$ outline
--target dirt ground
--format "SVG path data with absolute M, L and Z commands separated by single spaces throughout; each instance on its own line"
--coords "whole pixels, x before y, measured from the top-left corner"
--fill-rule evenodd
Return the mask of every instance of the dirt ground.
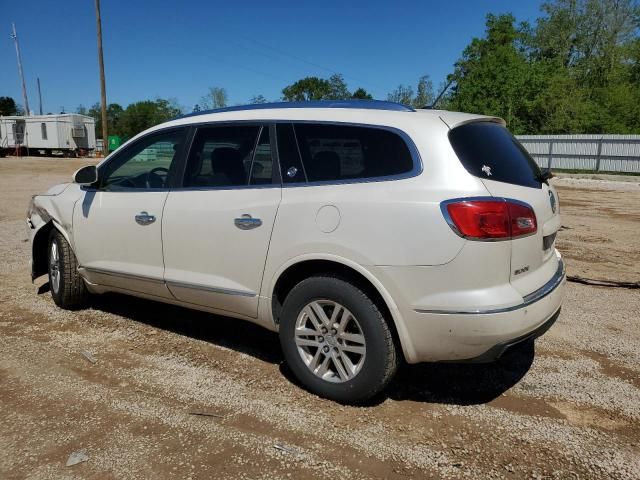
M 87 160 L 0 158 L 0 479 L 152 478 L 340 478 L 349 479 L 532 478 L 640 479 L 640 293 L 636 290 L 568 284 L 568 295 L 558 323 L 542 338 L 511 351 L 495 365 L 404 365 L 386 393 L 366 407 L 345 407 L 316 397 L 299 388 L 284 365 L 275 334 L 239 321 L 116 295 L 97 298 L 91 309 L 70 313 L 55 308 L 42 278 L 32 286 L 28 272 L 28 246 L 24 218 L 29 196 L 66 179 Z M 557 180 L 563 219 L 558 244 L 567 261 L 569 273 L 592 278 L 639 281 L 640 277 L 640 186 L 636 180 L 627 182 L 562 178 Z M 72 466 L 65 466 L 70 455 L 81 450 L 89 460 Z M 93 364 L 82 355 L 87 350 L 97 359 Z

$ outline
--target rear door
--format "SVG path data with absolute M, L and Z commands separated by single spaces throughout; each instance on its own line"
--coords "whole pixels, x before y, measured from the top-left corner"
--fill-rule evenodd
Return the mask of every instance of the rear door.
M 494 196 L 518 200 L 529 204 L 536 214 L 537 230 L 533 235 L 512 240 L 511 271 L 511 283 L 522 295 L 526 295 L 541 287 L 551 278 L 558 268 L 558 260 L 554 252 L 555 237 L 560 225 L 556 190 L 546 182 L 541 181 L 541 173 L 539 167 L 518 141 L 501 124 L 488 121 L 479 121 L 455 127 L 449 134 L 450 141 L 463 166 L 473 175 L 480 178 L 489 192 Z
M 258 298 L 270 239 L 281 196 L 279 170 L 274 167 L 271 137 L 273 132 L 269 125 L 228 124 L 216 126 L 203 126 L 197 128 L 188 157 L 182 187 L 169 192 L 164 211 L 162 230 L 165 269 L 164 278 L 172 294 L 182 301 L 257 318 Z

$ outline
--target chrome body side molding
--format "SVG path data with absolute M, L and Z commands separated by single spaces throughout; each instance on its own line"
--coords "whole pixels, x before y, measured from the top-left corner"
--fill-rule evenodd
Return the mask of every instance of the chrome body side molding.
M 78 270 L 81 275 L 85 272 L 111 276 L 128 279 L 144 281 L 152 283 L 162 284 L 165 283 L 163 279 L 159 278 L 144 276 L 137 275 L 115 271 L 105 269 L 89 267 L 85 267 L 79 266 Z
M 200 290 L 209 292 L 230 295 L 242 296 L 249 297 L 256 297 L 257 293 L 248 291 L 229 289 L 222 288 L 184 282 L 170 281 L 165 282 L 169 288 L 173 287 L 178 288 L 183 288 L 196 290 Z
M 231 295 L 250 297 L 256 297 L 258 293 L 247 291 L 221 288 L 198 284 L 173 281 L 167 281 L 159 278 L 136 275 L 98 268 L 81 267 L 77 268 L 81 275 L 85 272 L 111 276 L 160 284 L 164 284 L 168 287 L 183 288 L 206 291 L 216 293 Z

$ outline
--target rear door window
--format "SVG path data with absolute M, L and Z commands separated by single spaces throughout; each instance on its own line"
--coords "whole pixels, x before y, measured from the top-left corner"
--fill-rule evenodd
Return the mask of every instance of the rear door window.
M 455 152 L 462 164 L 469 173 L 477 177 L 526 187 L 541 188 L 540 173 L 539 167 L 520 143 L 506 128 L 499 124 L 491 122 L 475 122 L 456 127 L 449 132 L 449 140 Z
M 308 182 L 356 180 L 407 174 L 413 170 L 413 158 L 407 145 L 400 135 L 386 129 L 336 124 L 320 124 L 301 123 L 294 124 L 295 134 Z
M 227 187 L 248 186 L 252 161 L 258 140 L 258 136 L 261 130 L 260 126 L 244 125 L 228 125 L 224 126 L 207 126 L 198 128 L 189 153 L 183 187 Z M 266 162 L 261 148 L 262 165 Z M 260 140 L 268 143 L 268 135 L 266 140 Z

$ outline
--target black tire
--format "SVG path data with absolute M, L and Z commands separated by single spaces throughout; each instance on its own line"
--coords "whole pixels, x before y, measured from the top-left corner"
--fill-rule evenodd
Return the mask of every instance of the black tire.
M 64 237 L 55 227 L 51 232 L 49 238 L 47 258 L 48 258 L 48 272 L 50 289 L 52 297 L 56 305 L 64 309 L 72 310 L 81 308 L 87 303 L 89 295 L 84 282 L 78 272 L 78 263 L 74 253 L 69 244 Z M 58 282 L 55 281 L 55 267 L 52 261 L 54 244 L 58 254 Z
M 297 284 L 286 297 L 281 311 L 279 337 L 285 359 L 292 372 L 305 388 L 319 396 L 347 404 L 355 404 L 367 401 L 382 391 L 394 376 L 400 361 L 399 354 L 389 324 L 375 302 L 354 284 L 331 275 L 321 275 L 308 278 Z M 295 338 L 296 322 L 303 309 L 313 301 L 328 300 L 339 304 L 351 312 L 356 319 L 366 343 L 366 351 L 362 365 L 354 377 L 337 384 L 319 377 L 309 368 L 299 353 Z

